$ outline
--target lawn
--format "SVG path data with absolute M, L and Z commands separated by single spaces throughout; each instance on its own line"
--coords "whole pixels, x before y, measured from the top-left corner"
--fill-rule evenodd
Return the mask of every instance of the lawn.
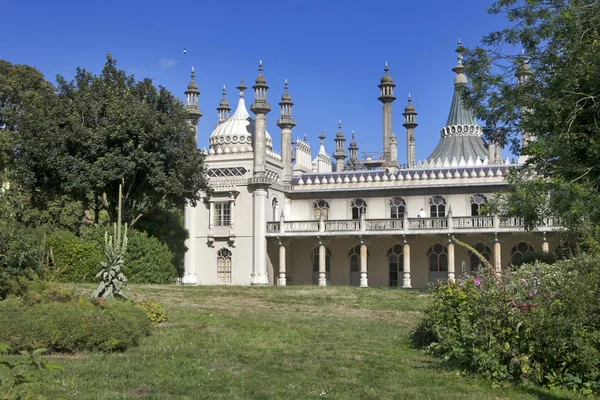
M 363 289 L 348 287 L 218 287 L 134 286 L 130 295 L 136 299 L 151 298 L 162 303 L 169 313 L 169 321 L 158 325 L 139 347 L 118 354 L 86 353 L 67 355 L 51 355 L 46 358 L 63 366 L 65 371 L 49 374 L 40 389 L 47 398 L 90 399 L 310 399 L 316 398 L 349 399 L 564 399 L 577 397 L 567 392 L 539 392 L 529 386 L 494 388 L 490 381 L 465 376 L 441 367 L 439 361 L 410 346 L 409 335 L 427 304 L 429 296 L 421 290 Z M 91 292 L 92 286 L 75 286 L 73 290 Z

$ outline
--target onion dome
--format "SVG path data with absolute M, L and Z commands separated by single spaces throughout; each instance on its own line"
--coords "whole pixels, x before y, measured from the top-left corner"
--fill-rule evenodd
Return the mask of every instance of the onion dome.
M 386 62 L 384 70 L 385 74 L 382 77 L 380 81 L 382 83 L 393 83 L 393 79 L 392 78 L 389 74 L 389 70 L 387 62 Z
M 404 110 L 408 113 L 409 112 L 413 112 L 415 111 L 415 107 L 412 105 L 411 100 L 412 102 L 411 97 L 410 92 L 408 95 L 408 103 Z
M 344 135 L 342 129 L 342 122 L 341 119 L 338 123 L 338 130 L 336 134 L 336 138 L 344 138 Z
M 266 84 L 266 80 L 263 75 L 262 73 L 263 71 L 262 60 L 260 60 L 259 65 L 259 74 L 257 77 L 255 81 L 256 84 Z
M 222 92 L 222 96 L 223 96 L 219 104 L 219 106 L 223 107 L 227 107 L 229 106 L 228 102 L 226 98 L 226 88 L 224 84 Z
M 245 103 L 243 90 L 246 89 L 242 81 L 237 89 L 240 89 L 240 96 L 236 110 L 231 117 L 217 126 L 210 136 L 210 154 L 253 152 L 253 140 L 255 129 L 255 121 L 248 112 Z M 266 144 L 267 150 L 272 150 L 273 144 L 271 136 L 266 131 Z

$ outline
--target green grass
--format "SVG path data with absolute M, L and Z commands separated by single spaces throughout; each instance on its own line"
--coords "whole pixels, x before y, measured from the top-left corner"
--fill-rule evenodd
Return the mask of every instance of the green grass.
M 86 399 L 305 399 L 323 398 L 344 399 L 561 399 L 577 398 L 571 393 L 538 391 L 528 385 L 492 388 L 492 382 L 459 374 L 441 367 L 439 361 L 410 346 L 409 335 L 427 304 L 428 296 L 420 290 L 364 289 L 348 287 L 219 287 L 133 286 L 131 296 L 136 299 L 151 298 L 162 303 L 169 314 L 169 321 L 154 328 L 153 335 L 145 339 L 139 347 L 117 354 L 90 353 L 46 356 L 49 361 L 61 364 L 65 371 L 48 374 L 40 390 L 47 398 Z M 91 292 L 94 287 L 79 285 L 74 290 Z

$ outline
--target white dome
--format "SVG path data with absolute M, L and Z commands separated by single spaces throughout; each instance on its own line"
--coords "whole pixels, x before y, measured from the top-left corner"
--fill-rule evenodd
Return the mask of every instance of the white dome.
M 246 146 L 251 149 L 253 145 L 253 141 L 255 122 L 246 109 L 245 102 L 243 97 L 244 93 L 240 91 L 240 97 L 237 108 L 233 115 L 224 122 L 218 125 L 212 133 L 210 137 L 210 149 L 219 154 L 232 152 L 234 148 L 238 151 Z M 272 150 L 273 145 L 271 136 L 266 131 L 266 146 L 268 150 Z

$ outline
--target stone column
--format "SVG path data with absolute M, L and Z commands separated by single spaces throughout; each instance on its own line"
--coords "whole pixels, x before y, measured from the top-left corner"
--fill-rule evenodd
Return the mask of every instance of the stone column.
M 324 244 L 320 242 L 319 247 L 319 279 L 318 286 L 326 286 L 327 282 L 326 281 L 326 248 Z
M 364 241 L 361 245 L 360 250 L 360 282 L 359 287 L 363 287 L 364 288 L 368 287 L 367 268 L 367 247 Z
M 209 202 L 209 226 L 209 231 L 212 231 L 214 228 L 215 208 L 214 202 L 211 199 Z
M 235 198 L 232 192 L 230 195 L 229 201 L 230 199 L 230 229 L 233 230 L 234 228 L 234 224 L 235 220 L 234 215 L 235 217 Z
M 496 273 L 501 273 L 501 264 L 502 266 L 501 259 L 501 245 L 499 239 L 497 235 L 495 235 L 494 242 L 494 266 Z
M 252 285 L 268 285 L 267 269 L 267 261 L 266 257 L 267 253 L 266 238 L 266 212 L 267 192 L 266 188 L 258 187 L 253 191 L 253 271 L 251 281 Z
M 448 281 L 452 280 L 453 282 L 455 279 L 455 262 L 454 243 L 453 245 L 452 240 L 450 237 L 448 247 Z
M 279 272 L 278 285 L 281 286 L 286 286 L 286 249 L 285 245 L 282 240 L 279 243 Z
M 266 118 L 265 114 L 259 114 L 256 114 L 255 121 L 255 132 L 253 144 L 253 148 L 254 156 L 253 160 L 254 176 L 264 176 L 266 173 Z
M 411 282 L 410 259 L 410 245 L 405 241 L 403 248 L 403 281 L 402 288 L 411 288 Z

